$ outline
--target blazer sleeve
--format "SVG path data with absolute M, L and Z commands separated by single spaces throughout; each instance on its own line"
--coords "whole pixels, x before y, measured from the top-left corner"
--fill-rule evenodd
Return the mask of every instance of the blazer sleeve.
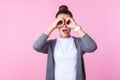
M 80 41 L 81 47 L 84 52 L 92 52 L 96 50 L 97 49 L 97 45 L 95 41 L 87 34 L 85 34 L 81 39 Z
M 48 51 L 48 47 L 50 43 L 51 42 L 47 41 L 47 40 L 49 36 L 43 33 L 42 34 L 35 42 L 34 41 L 33 47 L 36 51 L 44 53 L 47 53 Z

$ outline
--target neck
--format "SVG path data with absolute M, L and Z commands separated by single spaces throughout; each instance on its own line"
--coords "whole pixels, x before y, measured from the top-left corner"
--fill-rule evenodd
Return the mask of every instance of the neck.
M 70 35 L 66 36 L 61 36 L 60 34 L 60 38 L 66 39 L 64 38 L 70 38 L 71 36 Z

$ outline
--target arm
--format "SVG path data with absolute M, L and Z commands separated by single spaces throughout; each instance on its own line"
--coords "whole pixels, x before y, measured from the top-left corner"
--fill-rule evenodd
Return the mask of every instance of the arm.
M 84 52 L 92 52 L 96 50 L 97 49 L 97 45 L 95 41 L 87 34 L 86 34 L 81 38 L 80 43 L 81 47 Z
M 80 28 L 75 32 L 77 32 L 81 39 L 80 42 L 81 47 L 84 52 L 92 52 L 96 50 L 97 49 L 97 45 L 93 39 L 81 28 Z M 70 25 L 69 23 L 68 26 L 69 27 L 73 29 L 76 29 L 78 26 L 74 19 L 73 18 L 69 18 L 67 19 L 71 21 Z M 81 26 L 80 25 L 80 27 L 81 27 Z
M 81 39 L 81 42 L 80 42 L 82 50 L 85 52 L 92 52 L 96 50 L 97 49 L 97 45 L 93 39 L 84 31 L 83 30 L 81 27 L 77 32 L 79 35 Z
M 36 51 L 44 53 L 47 53 L 48 50 L 48 46 L 49 42 L 47 42 L 47 40 L 49 36 L 43 33 L 38 39 L 34 42 L 33 47 Z
M 83 30 L 81 27 L 77 32 L 81 39 L 80 41 L 81 47 L 84 52 L 92 52 L 96 50 L 97 49 L 97 45 L 93 39 L 84 31 Z
M 58 25 L 58 23 L 61 19 L 62 22 L 64 20 L 61 18 L 57 18 L 55 21 L 44 33 L 34 42 L 33 47 L 35 50 L 39 52 L 46 53 L 48 52 L 48 46 L 50 45 L 51 41 L 52 40 L 49 40 L 47 41 L 48 38 L 53 31 L 59 26 L 61 25 Z

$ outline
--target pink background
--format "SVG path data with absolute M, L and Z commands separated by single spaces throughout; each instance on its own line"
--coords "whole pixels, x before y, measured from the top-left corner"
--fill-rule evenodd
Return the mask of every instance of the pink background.
M 96 42 L 98 46 L 98 49 L 92 54 L 85 54 L 84 58 L 85 60 L 85 66 L 86 70 L 87 80 L 120 80 L 120 1 L 118 0 L 0 0 L 0 80 L 45 80 L 46 62 L 47 55 L 40 54 L 34 50 L 33 50 L 32 46 L 34 42 L 42 32 L 48 28 L 52 23 L 54 21 L 54 17 L 58 9 L 58 8 L 61 4 L 65 4 L 68 5 L 74 16 L 74 17 L 78 24 L 82 25 L 82 27 Z M 51 34 L 50 38 L 55 38 L 59 35 L 58 34 L 57 30 Z M 72 35 L 77 36 L 78 36 L 73 30 Z

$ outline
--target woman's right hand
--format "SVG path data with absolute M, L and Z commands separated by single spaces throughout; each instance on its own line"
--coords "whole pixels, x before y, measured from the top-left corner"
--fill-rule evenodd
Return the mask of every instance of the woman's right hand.
M 56 18 L 54 22 L 44 33 L 49 36 L 53 30 L 59 27 L 62 27 L 64 24 L 64 19 L 62 18 Z
M 52 25 L 51 26 L 51 27 L 53 30 L 59 27 L 62 27 L 64 24 L 64 19 L 62 18 L 56 18 Z

